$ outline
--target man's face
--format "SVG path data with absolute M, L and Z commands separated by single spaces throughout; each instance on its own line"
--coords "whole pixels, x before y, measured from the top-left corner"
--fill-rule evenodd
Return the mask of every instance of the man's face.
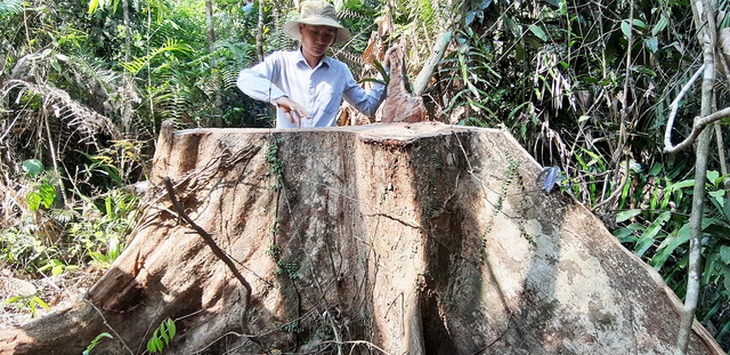
M 316 57 L 322 57 L 326 52 L 335 39 L 336 32 L 336 28 L 327 26 L 311 25 L 300 24 L 299 29 L 301 36 L 301 42 L 304 53 Z

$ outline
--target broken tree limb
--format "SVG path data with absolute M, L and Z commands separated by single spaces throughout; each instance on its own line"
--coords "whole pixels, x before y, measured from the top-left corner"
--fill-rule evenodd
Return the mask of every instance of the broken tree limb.
M 730 117 L 730 107 L 718 111 L 703 117 L 696 117 L 693 126 L 692 130 L 688 136 L 683 141 L 676 145 L 672 144 L 672 132 L 678 109 L 679 102 L 683 99 L 691 87 L 704 72 L 707 64 L 703 64 L 683 87 L 680 92 L 670 105 L 671 111 L 667 121 L 667 125 L 665 129 L 664 140 L 664 152 L 672 154 L 685 149 L 689 146 L 694 143 L 699 135 L 706 126 L 724 118 Z
M 452 36 L 452 31 L 445 31 L 439 39 L 436 49 L 429 58 L 417 76 L 413 84 L 413 95 L 420 96 L 424 94 L 432 77 L 436 67 L 441 60 L 450 41 Z

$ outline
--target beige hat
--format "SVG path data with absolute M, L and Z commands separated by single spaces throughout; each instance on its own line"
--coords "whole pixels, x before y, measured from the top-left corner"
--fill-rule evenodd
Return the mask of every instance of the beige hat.
M 326 1 L 320 0 L 302 1 L 300 14 L 298 19 L 286 22 L 283 27 L 284 32 L 292 38 L 299 41 L 301 37 L 298 26 L 299 24 L 328 26 L 336 28 L 337 33 L 333 43 L 338 43 L 347 41 L 352 37 L 350 31 L 342 26 L 337 19 L 334 6 Z

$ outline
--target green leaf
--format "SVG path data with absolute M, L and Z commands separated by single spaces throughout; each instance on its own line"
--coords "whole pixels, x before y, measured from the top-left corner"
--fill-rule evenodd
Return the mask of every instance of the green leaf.
M 665 29 L 669 22 L 667 17 L 663 14 L 662 14 L 660 18 L 652 30 L 652 36 L 656 36 Z
M 50 310 L 50 308 L 43 300 L 36 296 L 33 296 L 31 300 L 36 304 L 47 310 Z
M 91 351 L 92 350 L 98 345 L 99 341 L 105 338 L 113 339 L 113 336 L 107 332 L 103 332 L 96 336 L 96 337 L 87 347 L 82 353 L 82 355 L 89 355 Z
M 62 274 L 64 270 L 64 266 L 62 265 L 57 265 L 52 268 L 52 275 L 54 276 L 58 276 Z
M 165 344 L 169 344 L 170 340 L 166 330 L 166 322 L 164 321 L 160 324 L 159 331 L 160 329 L 160 334 L 165 341 Z
M 633 21 L 633 25 L 635 28 L 643 30 L 647 28 L 646 24 L 641 20 L 639 19 L 634 19 Z
M 31 211 L 35 211 L 39 210 L 41 203 L 42 199 L 39 193 L 34 191 L 30 191 L 26 196 L 26 199 L 25 199 L 28 206 Z
M 388 85 L 382 80 L 381 80 L 374 78 L 364 78 L 358 81 L 360 83 L 370 82 L 379 84 L 384 85 Z
M 657 176 L 661 171 L 663 168 L 664 167 L 662 163 L 658 163 L 654 165 L 653 165 L 649 173 L 649 175 L 653 176 Z
M 539 27 L 536 25 L 531 25 L 529 28 L 530 31 L 538 38 L 543 42 L 545 42 L 547 41 L 547 37 L 545 32 Z
M 646 47 L 653 53 L 657 53 L 658 49 L 658 38 L 656 37 L 649 37 L 651 38 L 646 38 L 644 41 Z
M 168 331 L 170 338 L 173 338 L 176 334 L 176 327 L 175 323 L 172 319 L 168 318 L 167 321 Z
M 653 244 L 657 235 L 661 229 L 664 223 L 671 217 L 671 213 L 668 211 L 664 211 L 666 212 L 661 213 L 657 219 L 646 229 L 637 242 L 635 249 L 636 254 L 641 257 Z
M 154 331 L 152 336 L 147 343 L 147 347 L 150 352 L 160 352 L 164 349 L 165 345 L 169 345 L 176 333 L 176 329 L 174 321 L 168 317 L 160 323 L 159 327 Z
M 720 177 L 720 175 L 718 171 L 714 170 L 709 170 L 706 172 L 706 176 L 709 183 L 714 185 L 716 180 Z
M 522 35 L 522 29 L 518 23 L 512 19 L 508 17 L 504 18 L 505 27 L 510 31 L 514 38 L 520 38 Z
M 687 179 L 689 180 L 684 180 L 670 185 L 666 187 L 667 192 L 671 192 L 682 189 L 683 188 L 689 187 L 693 187 L 694 185 L 694 179 Z
M 632 210 L 621 211 L 616 214 L 616 223 L 620 223 L 627 220 L 632 218 L 638 215 L 642 212 L 640 209 L 630 209 Z
M 7 300 L 3 302 L 3 305 L 6 305 L 21 301 L 26 298 L 22 296 L 14 296 L 7 299 Z
M 526 106 L 530 104 L 529 100 L 518 105 L 513 109 L 511 111 L 508 116 L 508 118 L 512 118 Z
M 629 25 L 628 21 L 622 21 L 621 24 L 621 29 L 623 33 L 626 38 L 629 38 L 631 31 L 630 25 Z
M 711 283 L 714 277 L 716 282 L 718 277 L 719 277 L 718 273 L 714 272 L 717 268 L 718 261 L 721 262 L 719 254 L 716 252 L 712 252 L 706 259 L 703 263 L 704 265 L 704 270 L 701 272 L 702 280 L 701 284 L 707 284 Z
M 41 199 L 42 206 L 49 209 L 56 197 L 56 190 L 55 186 L 47 183 L 45 183 L 41 185 L 40 184 L 38 193 Z
M 625 228 L 620 228 L 616 230 L 613 234 L 621 243 L 634 242 L 638 239 L 636 237 L 634 232 L 644 230 L 644 228 L 641 224 L 637 223 L 633 223 Z
M 154 333 L 152 337 L 148 342 L 147 345 L 147 349 L 151 352 L 153 353 L 160 352 L 164 349 L 164 345 L 158 335 L 158 328 Z
M 44 167 L 40 160 L 36 159 L 30 159 L 22 162 L 22 168 L 24 172 L 32 177 L 37 177 L 44 169 Z
M 717 190 L 715 191 L 709 191 L 708 194 L 715 199 L 720 207 L 721 211 L 723 209 L 724 205 L 724 199 L 725 191 L 723 190 Z
M 99 0 L 91 0 L 89 3 L 88 15 L 89 14 L 93 14 L 99 7 Z
M 688 242 L 690 237 L 690 227 L 688 222 L 681 227 L 675 236 L 666 238 L 657 248 L 657 252 L 651 260 L 650 263 L 657 271 L 661 269 L 666 261 L 676 248 Z
M 120 255 L 122 247 L 121 246 L 117 237 L 112 237 L 109 242 L 108 247 L 109 248 L 108 252 L 108 256 L 111 261 L 114 261 Z
M 720 251 L 719 252 L 721 260 L 727 265 L 730 265 L 730 246 L 726 245 L 724 245 L 720 247 Z
M 155 343 L 153 339 L 155 338 L 151 338 L 148 342 L 147 345 L 147 349 L 150 353 L 154 353 L 158 351 Z
M 638 72 L 649 75 L 653 77 L 655 77 L 657 76 L 656 72 L 644 66 L 633 67 Z
M 374 58 L 373 62 L 375 66 L 376 69 L 379 73 L 382 78 L 382 80 L 375 79 L 371 79 L 375 82 L 379 82 L 386 86 L 389 84 L 390 78 L 388 72 L 382 63 L 376 58 Z

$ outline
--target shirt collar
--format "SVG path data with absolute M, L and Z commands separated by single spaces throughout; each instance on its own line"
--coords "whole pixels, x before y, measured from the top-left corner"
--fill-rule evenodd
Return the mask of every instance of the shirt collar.
M 308 65 L 301 51 L 301 45 L 298 50 L 296 52 L 297 58 L 296 62 L 299 63 L 303 63 L 304 65 Z M 331 67 L 331 62 L 332 60 L 333 59 L 326 55 L 320 60 L 320 65 L 319 63 L 317 67 L 318 67 L 322 65 L 326 65 L 327 67 Z

